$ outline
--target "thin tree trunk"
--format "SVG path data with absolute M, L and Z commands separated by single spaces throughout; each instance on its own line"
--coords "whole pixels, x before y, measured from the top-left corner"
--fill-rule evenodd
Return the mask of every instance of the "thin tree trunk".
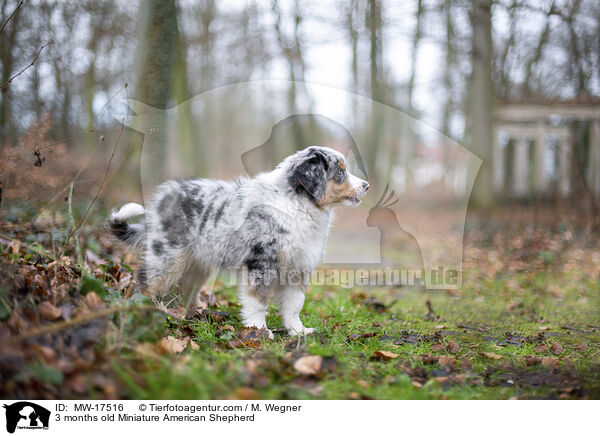
M 548 39 L 550 28 L 550 18 L 554 11 L 555 6 L 555 2 L 553 1 L 550 6 L 549 10 L 546 17 L 546 22 L 543 30 L 541 34 L 533 56 L 529 60 L 526 65 L 525 72 L 526 70 L 525 77 L 523 84 L 523 94 L 530 95 L 533 89 L 532 85 L 533 67 L 539 63 L 544 46 Z
M 483 161 L 476 180 L 473 191 L 473 200 L 475 205 L 483 209 L 490 209 L 494 203 L 493 176 L 493 84 L 491 74 L 492 50 L 491 27 L 491 0 L 472 0 L 472 76 L 470 82 L 471 148 Z
M 0 41 L 0 61 L 2 64 L 1 83 L 6 83 L 11 77 L 15 60 L 13 52 L 15 45 L 21 11 L 19 8 L 14 15 L 11 20 L 4 29 Z M 11 115 L 11 95 L 10 85 L 1 89 L 0 116 L 0 143 L 5 144 L 9 141 L 14 144 L 17 138 Z M 5 14 L 6 8 L 6 0 L 3 5 L 2 23 L 6 20 L 9 14 Z
M 382 95 L 380 83 L 381 55 L 382 50 L 381 43 L 381 5 L 379 0 L 369 0 L 369 6 L 367 12 L 367 22 L 370 38 L 370 78 L 371 96 L 374 101 L 380 103 L 382 100 Z M 369 139 L 370 145 L 367 156 L 369 176 L 376 179 L 379 173 L 376 168 L 381 146 L 381 131 L 383 123 L 382 116 L 379 105 L 373 104 L 371 114 L 371 122 Z
M 141 44 L 140 51 L 141 59 L 136 91 L 137 98 L 145 104 L 159 109 L 165 110 L 173 97 L 174 91 L 175 65 L 177 61 L 178 28 L 177 11 L 175 0 L 147 0 L 142 2 L 140 6 L 146 15 L 140 40 Z M 166 175 L 166 165 L 167 127 L 166 116 L 158 119 L 154 128 L 154 134 L 145 140 L 146 153 L 152 153 L 152 172 L 147 171 L 146 174 L 151 178 L 150 183 L 155 184 L 165 179 Z

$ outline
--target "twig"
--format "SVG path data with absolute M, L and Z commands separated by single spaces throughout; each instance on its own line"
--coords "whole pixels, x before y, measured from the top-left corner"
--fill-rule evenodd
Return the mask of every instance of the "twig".
M 30 331 L 13 339 L 12 342 L 16 343 L 42 335 L 51 333 L 55 333 L 61 330 L 72 327 L 76 325 L 89 322 L 95 319 L 111 315 L 118 312 L 135 311 L 159 311 L 158 308 L 151 306 L 115 306 L 94 312 L 66 321 L 56 323 L 36 329 Z
M 9 21 L 13 18 L 24 2 L 24 0 L 21 0 L 14 10 L 11 14 L 2 25 L 0 28 L 0 33 L 2 33 L 2 32 Z
M 83 261 L 83 256 L 79 239 L 77 233 L 75 229 L 75 224 L 72 206 L 72 201 L 74 189 L 73 181 L 70 185 L 68 200 L 68 212 L 69 222 L 71 226 L 72 232 L 74 232 L 75 245 L 77 260 L 80 269 L 82 270 L 84 266 Z
M 78 231 L 85 221 L 92 207 L 98 199 L 107 179 L 110 167 L 116 153 L 117 148 L 121 137 L 124 130 L 124 124 L 122 124 L 110 157 L 104 176 L 100 185 L 93 199 L 87 208 L 81 220 L 77 226 L 72 229 L 68 235 L 64 244 L 59 253 L 59 258 L 62 253 L 69 242 L 74 233 Z
M 33 66 L 36 61 L 40 55 L 43 49 L 50 44 L 53 41 L 49 41 L 41 47 L 33 59 L 29 64 L 16 74 L 5 82 L 0 85 L 0 90 L 3 90 L 9 86 L 12 81 L 18 77 L 28 69 L 32 66 Z
M 41 254 L 53 260 L 57 260 L 57 257 L 55 257 L 47 251 L 42 247 L 35 247 L 17 239 L 4 234 L 0 234 L 0 239 L 3 239 L 9 241 L 15 241 L 19 242 L 22 246 L 31 250 L 39 254 Z

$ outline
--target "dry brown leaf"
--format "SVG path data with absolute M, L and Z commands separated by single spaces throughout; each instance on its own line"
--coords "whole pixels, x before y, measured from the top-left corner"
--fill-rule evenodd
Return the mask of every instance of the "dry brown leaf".
M 323 357 L 321 356 L 307 355 L 309 356 L 304 356 L 295 361 L 293 366 L 295 370 L 301 374 L 306 375 L 316 375 L 320 373 L 322 369 L 323 361 Z
M 381 350 L 377 350 L 379 351 L 375 351 L 372 357 L 375 359 L 387 360 L 391 360 L 400 357 L 400 354 L 397 354 L 392 352 Z
M 259 393 L 255 390 L 251 388 L 247 387 L 241 387 L 237 388 L 230 399 L 241 400 L 247 400 L 245 401 L 254 400 L 258 400 L 261 398 Z
M 444 345 L 441 343 L 436 343 L 431 346 L 431 350 L 434 351 L 440 351 L 444 349 Z
M 357 385 L 365 389 L 369 389 L 370 387 L 369 383 L 365 380 L 362 379 L 357 381 Z
M 537 352 L 543 352 L 547 351 L 547 346 L 545 344 L 541 344 L 534 347 L 534 351 Z
M 588 346 L 587 343 L 583 342 L 582 342 L 575 346 L 573 346 L 574 351 L 575 350 L 579 350 L 584 352 L 588 350 Z
M 447 347 L 446 348 L 449 353 L 456 354 L 459 350 L 460 348 L 456 342 L 452 341 L 447 345 Z
M 104 304 L 98 295 L 94 292 L 89 292 L 86 296 L 85 298 L 87 306 L 93 311 L 100 309 L 104 306 Z
M 259 366 L 257 361 L 255 360 L 249 359 L 244 362 L 245 369 L 249 374 L 253 375 L 257 375 L 258 373 L 258 368 Z
M 173 336 L 167 336 L 160 339 L 160 345 L 165 351 L 173 353 L 179 353 L 183 352 L 186 348 L 189 342 L 189 337 L 183 338 L 177 338 Z
M 76 374 L 70 377 L 66 382 L 67 387 L 72 390 L 78 394 L 83 395 L 89 393 L 89 389 L 87 377 L 83 374 L 79 373 L 81 374 Z
M 130 273 L 125 273 L 120 279 L 118 283 L 118 288 L 119 290 L 123 290 L 128 287 L 131 283 L 132 279 L 132 274 Z
M 531 356 L 526 356 L 525 361 L 527 366 L 533 366 L 538 364 L 542 361 L 540 360 L 542 359 Z
M 546 368 L 558 368 L 560 364 L 559 360 L 555 358 L 551 357 L 544 357 L 541 362 L 542 366 Z
M 497 354 L 493 352 L 485 352 L 481 354 L 484 356 L 495 360 L 503 359 L 502 358 L 504 357 L 501 355 Z
M 450 356 L 440 356 L 438 360 L 438 363 L 442 366 L 456 366 L 456 360 L 454 357 Z
M 41 345 L 40 344 L 37 348 L 40 353 L 46 362 L 51 363 L 55 362 L 57 359 L 57 354 L 55 350 L 47 346 Z
M 56 319 L 62 316 L 61 310 L 57 308 L 49 302 L 45 301 L 38 306 L 38 308 L 40 315 L 43 319 L 51 321 Z
M 167 308 L 165 311 L 168 315 L 174 318 L 179 319 L 185 319 L 186 315 L 186 311 L 184 307 L 183 306 L 180 306 L 172 308 Z

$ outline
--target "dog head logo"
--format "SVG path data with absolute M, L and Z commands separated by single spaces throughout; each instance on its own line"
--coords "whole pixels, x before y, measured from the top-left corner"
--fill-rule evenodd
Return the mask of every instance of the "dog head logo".
M 8 405 L 4 405 L 6 417 L 6 428 L 8 433 L 14 433 L 16 429 L 48 429 L 49 425 L 50 411 L 43 407 L 31 402 L 22 401 Z

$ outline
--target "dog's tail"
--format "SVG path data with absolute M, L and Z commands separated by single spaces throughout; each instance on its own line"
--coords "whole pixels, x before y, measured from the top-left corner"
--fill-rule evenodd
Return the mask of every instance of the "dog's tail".
M 134 217 L 146 214 L 143 205 L 135 203 L 127 203 L 118 210 L 113 210 L 109 219 L 108 224 L 111 231 L 117 238 L 131 245 L 138 245 L 144 238 L 146 230 L 145 224 L 129 224 L 128 220 Z

